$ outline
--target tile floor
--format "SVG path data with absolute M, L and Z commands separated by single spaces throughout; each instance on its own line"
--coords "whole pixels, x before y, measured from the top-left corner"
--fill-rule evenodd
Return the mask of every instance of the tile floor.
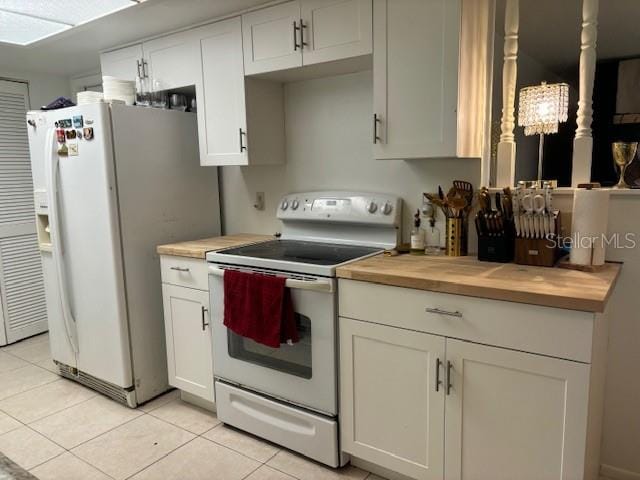
M 125 407 L 93 391 L 58 376 L 49 354 L 48 337 L 44 334 L 0 349 L 0 452 L 41 480 L 179 480 L 382 480 L 377 476 L 351 466 L 338 470 L 329 469 L 274 445 L 221 424 L 214 414 L 181 401 L 178 392 L 174 390 L 134 410 Z

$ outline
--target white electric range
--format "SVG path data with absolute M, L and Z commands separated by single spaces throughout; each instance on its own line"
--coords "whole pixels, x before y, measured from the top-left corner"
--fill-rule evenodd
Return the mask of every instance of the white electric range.
M 337 288 L 335 273 L 337 267 L 397 247 L 401 220 L 401 199 L 395 196 L 371 193 L 330 191 L 293 194 L 286 196 L 280 204 L 277 215 L 284 225 L 281 239 L 208 253 L 216 404 L 218 417 L 222 421 L 279 444 L 334 467 L 344 464 L 346 459 L 340 454 L 338 429 Z M 292 345 L 283 344 L 277 349 L 267 347 L 233 333 L 223 325 L 224 309 L 224 269 L 229 269 L 284 276 L 293 301 L 300 341 Z

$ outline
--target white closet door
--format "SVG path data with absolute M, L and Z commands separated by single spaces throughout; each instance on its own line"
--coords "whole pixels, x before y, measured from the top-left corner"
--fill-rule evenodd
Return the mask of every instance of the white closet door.
M 28 88 L 26 83 L 5 81 L 0 81 L 0 299 L 5 320 L 0 327 L 4 332 L 0 335 L 0 343 L 4 337 L 5 343 L 12 343 L 22 338 L 46 331 L 47 325 L 42 269 L 36 235 L 32 180 L 26 121 L 26 113 L 28 109 Z

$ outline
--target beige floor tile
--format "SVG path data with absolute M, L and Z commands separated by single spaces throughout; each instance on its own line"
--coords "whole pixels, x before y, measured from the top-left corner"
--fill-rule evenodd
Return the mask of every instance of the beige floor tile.
M 246 480 L 296 480 L 295 478 L 289 475 L 274 469 L 266 465 L 263 465 L 246 478 Z
M 13 430 L 0 436 L 0 451 L 5 455 L 24 469 L 28 470 L 57 456 L 64 452 L 62 448 L 24 425 L 23 427 Z
M 35 364 L 51 358 L 50 348 L 48 341 L 25 342 L 20 342 L 10 346 L 10 349 L 8 353 L 27 361 Z
M 143 412 L 129 408 L 101 395 L 97 395 L 89 400 L 32 423 L 31 427 L 50 439 L 68 449 L 75 447 L 123 424 L 143 414 Z
M 0 411 L 0 434 L 8 432 L 22 426 L 22 423 L 18 421 L 6 414 Z
M 45 333 L 27 338 L 1 348 L 5 351 L 10 353 L 12 350 L 24 348 L 24 347 L 41 343 L 48 343 L 49 337 L 48 333 Z
M 9 354 L 2 351 L 0 351 L 0 373 L 6 372 L 12 370 L 22 367 L 26 366 L 29 364 L 24 360 Z
M 266 462 L 274 456 L 280 449 L 273 445 L 248 434 L 223 425 L 220 425 L 205 433 L 203 436 L 208 439 L 245 455 L 262 463 Z
M 180 392 L 178 389 L 174 389 L 151 400 L 146 403 L 138 408 L 145 412 L 149 412 L 160 407 L 161 406 L 174 400 L 180 398 Z
M 116 479 L 124 479 L 152 464 L 173 450 L 192 439 L 195 435 L 149 415 L 143 415 L 123 425 L 73 449 L 73 453 L 85 461 Z
M 11 396 L 54 381 L 59 380 L 58 376 L 42 368 L 32 365 L 26 365 L 26 366 L 6 372 L 0 374 L 0 400 L 4 399 Z
M 191 432 L 199 435 L 221 423 L 214 413 L 188 403 L 178 399 L 165 404 L 149 412 L 152 415 Z
M 371 473 L 367 478 L 366 476 L 366 480 L 387 480 L 386 478 L 378 476 L 378 475 Z
M 68 452 L 66 452 L 31 470 L 31 474 L 35 476 L 40 480 L 110 480 L 110 477 Z
M 186 479 L 193 480 L 240 480 L 257 468 L 260 464 L 233 451 L 202 438 L 198 438 L 181 447 L 131 479 L 134 480 L 182 480 Z
M 301 480 L 337 480 L 341 479 L 358 480 L 363 480 L 368 474 L 368 472 L 349 465 L 349 466 L 338 469 L 333 469 L 319 464 L 292 453 L 288 451 L 282 450 L 272 459 L 266 464 L 273 468 L 289 474 Z
M 87 400 L 95 396 L 96 392 L 70 380 L 60 379 L 54 382 L 40 386 L 23 393 L 12 396 L 0 402 L 0 409 L 24 423 L 30 423 Z
M 46 359 L 37 363 L 37 365 L 50 371 L 57 374 L 59 370 L 57 366 L 50 357 Z

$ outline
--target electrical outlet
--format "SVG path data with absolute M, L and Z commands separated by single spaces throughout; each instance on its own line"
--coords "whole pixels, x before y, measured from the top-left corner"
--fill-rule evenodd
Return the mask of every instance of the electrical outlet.
M 254 207 L 256 210 L 263 211 L 265 208 L 265 193 L 263 192 L 256 192 Z

